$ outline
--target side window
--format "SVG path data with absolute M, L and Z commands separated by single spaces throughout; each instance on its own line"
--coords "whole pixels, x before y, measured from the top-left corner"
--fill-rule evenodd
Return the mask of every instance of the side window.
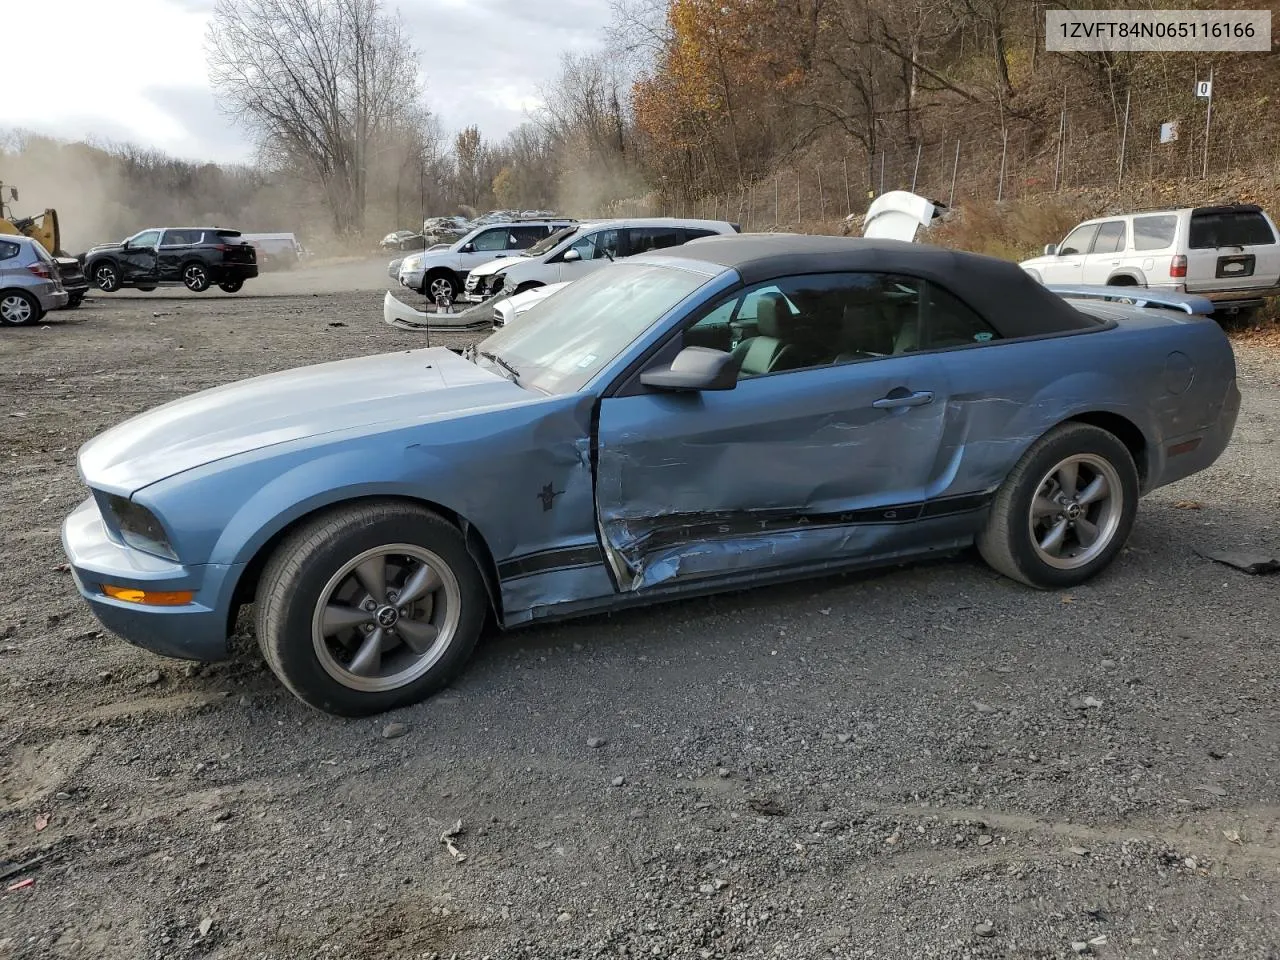
M 1172 245 L 1176 236 L 1177 219 L 1175 215 L 1138 217 L 1133 219 L 1133 244 L 1135 250 L 1144 251 L 1164 250 Z
M 1117 252 L 1124 249 L 1126 228 L 1123 220 L 1105 222 L 1100 226 L 1091 252 L 1097 254 L 1104 254 Z
M 174 230 L 165 231 L 161 246 L 173 246 L 188 245 L 194 242 L 190 231 Z
M 21 250 L 21 248 L 18 244 L 6 241 L 0 241 L 0 261 L 11 259 L 17 257 Z
M 582 260 L 604 259 L 607 253 L 609 257 L 617 257 L 619 232 L 617 229 L 595 231 L 583 237 L 573 244 L 570 249 L 577 250 Z
M 1095 223 L 1078 227 L 1067 236 L 1060 246 L 1058 251 L 1059 255 L 1079 255 L 1089 252 L 1100 225 Z
M 665 249 L 683 244 L 686 240 L 685 231 L 678 228 L 634 228 L 627 231 L 629 242 L 628 255 L 636 255 L 655 250 Z
M 500 251 L 508 249 L 509 232 L 505 227 L 486 231 L 480 234 L 471 241 L 476 252 L 489 252 Z
M 931 283 L 927 287 L 920 350 L 933 350 L 988 342 L 1001 339 L 997 331 L 978 314 L 945 289 Z
M 713 346 L 729 326 L 736 344 L 732 346 L 743 378 L 900 354 L 918 349 L 920 318 L 920 282 L 912 278 L 872 273 L 835 273 L 789 277 L 746 289 L 715 308 L 685 332 L 684 344 Z
M 527 249 L 537 242 L 545 237 L 547 232 L 545 227 L 523 226 L 512 228 L 511 233 L 513 241 L 512 248 L 522 250 Z
M 718 235 L 715 231 L 703 229 L 690 228 L 684 230 L 686 241 L 692 240 L 704 237 L 714 236 Z
M 161 234 L 159 230 L 143 231 L 130 239 L 130 246 L 144 248 L 154 247 L 158 246 Z

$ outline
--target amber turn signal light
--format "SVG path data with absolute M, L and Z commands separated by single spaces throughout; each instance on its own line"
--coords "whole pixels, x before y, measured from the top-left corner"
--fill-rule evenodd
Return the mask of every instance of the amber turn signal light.
M 102 589 L 103 593 L 110 597 L 122 601 L 144 605 L 161 606 L 177 606 L 189 604 L 193 599 L 194 591 L 175 591 L 161 592 L 103 584 Z

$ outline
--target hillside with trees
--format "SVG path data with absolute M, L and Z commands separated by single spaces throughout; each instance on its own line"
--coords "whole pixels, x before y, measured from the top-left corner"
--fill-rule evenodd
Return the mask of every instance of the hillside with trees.
M 1043 33 L 1045 11 L 1057 5 L 1030 0 L 612 0 L 612 22 L 599 52 L 563 54 L 557 80 L 540 92 L 544 106 L 515 131 L 497 140 L 475 127 L 446 133 L 426 107 L 432 92 L 417 85 L 418 50 L 387 0 L 350 0 L 318 5 L 297 0 L 219 0 L 210 34 L 210 80 L 219 99 L 258 147 L 254 164 L 235 168 L 175 160 L 127 145 L 62 143 L 16 131 L 0 141 L 0 172 L 40 204 L 60 207 L 72 243 L 116 237 L 145 223 L 211 219 L 252 229 L 292 229 L 320 245 L 358 245 L 429 215 L 503 208 L 555 208 L 574 215 L 681 213 L 735 219 L 751 229 L 833 229 L 883 189 L 912 188 L 992 220 L 1018 250 L 1049 228 L 1044 216 L 1018 222 L 1022 200 L 1063 220 L 1112 204 L 1195 202 L 1212 199 L 1275 199 L 1280 178 L 1280 127 L 1274 95 L 1280 62 L 1273 53 L 1047 53 Z M 1193 86 L 1213 69 L 1213 122 L 1205 139 L 1205 106 Z M 1177 138 L 1160 143 L 1162 124 L 1176 124 Z M 1132 9 L 1130 0 L 1092 5 Z M 1137 6 L 1205 6 L 1146 2 Z

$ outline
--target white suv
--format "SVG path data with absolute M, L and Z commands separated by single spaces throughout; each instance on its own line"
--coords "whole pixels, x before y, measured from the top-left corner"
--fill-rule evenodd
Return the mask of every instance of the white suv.
M 1274 223 L 1262 209 L 1255 205 L 1231 205 L 1151 211 L 1090 220 L 1075 227 L 1060 244 L 1046 245 L 1044 255 L 1019 264 L 1036 279 L 1048 285 L 1130 285 L 1200 295 L 1220 304 L 1220 309 L 1233 312 L 1261 305 L 1266 298 L 1280 295 L 1280 243 Z
M 573 281 L 613 260 L 655 250 L 678 246 L 696 238 L 738 232 L 738 226 L 727 222 L 695 219 L 641 218 L 584 222 L 568 227 L 518 255 L 474 268 L 467 278 L 465 300 L 472 303 L 482 302 L 498 293 L 519 292 L 542 285 Z
M 425 251 L 405 257 L 399 264 L 398 279 L 402 285 L 428 296 L 434 301 L 442 294 L 448 294 L 450 301 L 458 299 L 469 271 L 498 258 L 509 256 L 532 246 L 556 232 L 573 224 L 572 219 L 555 219 L 505 222 L 478 227 L 443 249 Z

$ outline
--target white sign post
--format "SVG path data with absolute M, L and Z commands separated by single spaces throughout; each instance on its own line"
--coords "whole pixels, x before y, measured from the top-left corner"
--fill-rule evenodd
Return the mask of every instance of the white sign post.
M 1209 151 L 1209 138 L 1212 108 L 1213 74 L 1213 69 L 1211 65 L 1208 81 L 1196 81 L 1196 97 L 1207 99 L 1205 138 L 1202 172 L 1202 179 L 1207 178 Z

